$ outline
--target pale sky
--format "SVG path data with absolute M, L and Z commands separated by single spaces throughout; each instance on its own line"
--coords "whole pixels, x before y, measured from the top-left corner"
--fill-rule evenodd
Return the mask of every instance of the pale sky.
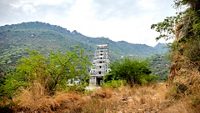
M 173 9 L 173 0 L 0 0 L 0 25 L 22 23 L 20 22 L 39 21 L 60 26 L 66 28 L 71 31 L 76 30 L 84 35 L 91 37 L 106 37 L 114 41 L 119 41 L 123 40 L 132 43 L 138 43 L 145 44 L 153 46 L 157 44 L 155 37 L 159 35 L 155 31 L 150 29 L 151 24 L 156 23 L 163 20 L 167 16 L 171 16 L 175 14 L 175 9 Z

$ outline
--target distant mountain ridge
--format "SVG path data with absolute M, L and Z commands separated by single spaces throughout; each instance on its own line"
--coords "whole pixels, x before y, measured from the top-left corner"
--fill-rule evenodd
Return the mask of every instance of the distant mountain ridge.
M 107 38 L 102 37 L 94 38 L 85 36 L 75 30 L 71 32 L 65 28 L 55 25 L 51 25 L 47 23 L 37 22 L 23 22 L 25 23 L 16 24 L 1 26 L 0 29 L 0 58 L 5 60 L 3 61 L 8 62 L 13 59 L 16 59 L 21 56 L 19 55 L 16 58 L 16 54 L 20 54 L 25 48 L 34 49 L 38 50 L 42 52 L 47 53 L 52 50 L 55 51 L 60 50 L 58 51 L 63 51 L 70 50 L 73 46 L 78 45 L 83 48 L 87 51 L 89 51 L 93 54 L 97 44 L 108 44 L 112 58 L 119 58 L 122 56 L 126 56 L 147 57 L 156 54 L 162 54 L 168 51 L 167 50 L 166 48 L 160 48 L 162 47 L 166 47 L 166 45 L 161 43 L 158 45 L 154 47 L 149 46 L 145 44 L 132 44 L 124 41 L 120 41 L 116 42 L 111 40 Z

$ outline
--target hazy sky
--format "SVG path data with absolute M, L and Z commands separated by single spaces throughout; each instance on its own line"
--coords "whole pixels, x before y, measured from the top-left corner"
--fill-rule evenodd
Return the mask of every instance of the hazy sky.
M 147 44 L 152 46 L 156 44 L 155 38 L 158 34 L 156 32 L 150 29 L 151 24 L 156 23 L 163 20 L 167 16 L 174 15 L 175 11 L 173 8 L 173 0 L 0 0 L 0 25 L 11 24 L 32 21 L 39 21 L 61 26 L 71 31 L 76 30 L 81 33 L 87 36 L 95 37 L 99 37 L 103 36 L 115 41 L 125 40 L 131 43 L 140 43 Z

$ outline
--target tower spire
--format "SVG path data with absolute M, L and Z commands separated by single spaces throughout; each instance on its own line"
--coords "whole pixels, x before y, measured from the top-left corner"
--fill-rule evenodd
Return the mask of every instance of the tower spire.
M 109 66 L 110 61 L 109 59 L 109 55 L 108 44 L 104 44 L 100 45 L 97 45 L 94 55 L 93 61 L 92 62 L 92 66 L 90 72 L 90 85 L 100 85 L 102 84 L 104 75 L 110 71 L 108 70 L 110 70 L 108 66 Z

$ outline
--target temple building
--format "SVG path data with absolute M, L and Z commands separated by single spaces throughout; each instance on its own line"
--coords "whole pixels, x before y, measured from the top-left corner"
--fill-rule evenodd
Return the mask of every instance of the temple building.
M 94 85 L 97 86 L 102 84 L 104 75 L 110 71 L 108 70 L 110 70 L 108 66 L 110 62 L 109 57 L 109 52 L 108 45 L 106 44 L 102 44 L 104 45 L 97 45 L 97 47 L 95 51 L 94 58 L 92 64 L 92 66 L 90 72 L 90 85 Z

